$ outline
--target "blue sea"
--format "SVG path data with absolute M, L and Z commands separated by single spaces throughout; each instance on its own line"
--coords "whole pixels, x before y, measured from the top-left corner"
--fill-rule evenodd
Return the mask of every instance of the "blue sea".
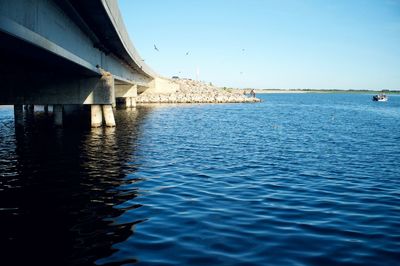
M 12 107 L 0 107 L 0 265 L 269 265 L 400 265 L 400 96 L 390 95 L 388 102 L 373 102 L 369 94 L 264 94 L 262 103 L 244 104 L 157 105 L 128 110 L 115 110 L 117 128 L 90 129 L 71 126 L 60 128 L 52 127 L 52 117 L 39 110 L 25 115 L 25 127 L 15 130 Z

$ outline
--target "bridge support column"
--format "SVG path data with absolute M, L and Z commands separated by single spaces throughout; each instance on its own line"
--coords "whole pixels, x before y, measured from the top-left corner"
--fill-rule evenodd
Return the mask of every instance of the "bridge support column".
M 101 105 L 91 105 L 91 126 L 94 127 L 101 127 L 102 125 L 102 110 Z
M 137 88 L 138 86 L 137 85 L 127 84 L 115 84 L 115 94 L 117 98 L 117 101 L 121 107 L 125 108 L 129 108 L 136 107 Z
M 132 97 L 130 98 L 131 102 L 131 106 L 132 108 L 136 108 L 136 97 Z
M 102 108 L 103 113 L 106 126 L 109 127 L 115 127 L 116 124 L 115 121 L 112 106 L 113 105 L 103 105 Z
M 135 108 L 136 106 L 136 97 L 121 97 L 117 98 L 118 107 L 125 108 Z
M 126 105 L 127 108 L 131 108 L 132 107 L 131 98 L 130 97 L 126 97 L 125 99 Z
M 14 105 L 14 119 L 15 127 L 19 127 L 23 126 L 24 122 L 23 115 L 23 106 L 18 104 L 19 105 Z
M 57 104 L 53 106 L 54 120 L 55 127 L 56 126 L 63 126 L 63 106 L 61 104 Z

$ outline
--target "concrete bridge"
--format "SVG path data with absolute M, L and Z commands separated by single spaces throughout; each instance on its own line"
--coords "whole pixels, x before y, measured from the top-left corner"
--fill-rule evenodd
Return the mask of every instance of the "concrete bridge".
M 90 120 L 93 127 L 104 125 L 114 126 L 115 122 L 112 108 L 118 103 L 128 107 L 135 107 L 137 94 L 151 87 L 161 89 L 169 82 L 160 77 L 145 64 L 130 41 L 119 10 L 117 0 L 0 0 L 0 105 L 14 105 L 15 120 L 17 125 L 22 123 L 23 106 L 31 108 L 35 105 L 53 106 L 55 125 L 63 125 L 63 114 L 66 109 L 87 107 L 90 111 Z

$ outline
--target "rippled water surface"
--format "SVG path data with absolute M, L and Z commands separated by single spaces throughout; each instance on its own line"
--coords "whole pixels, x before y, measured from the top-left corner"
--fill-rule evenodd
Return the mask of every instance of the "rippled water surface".
M 116 111 L 117 129 L 53 128 L 50 117 L 39 111 L 25 114 L 25 128 L 15 131 L 12 108 L 0 107 L 0 240 L 1 248 L 0 265 L 131 265 L 135 264 L 150 265 L 397 265 L 400 260 L 400 97 L 392 95 L 387 103 L 371 102 L 371 95 L 329 94 L 276 94 L 262 96 L 265 101 L 259 104 L 237 104 L 158 106 Z

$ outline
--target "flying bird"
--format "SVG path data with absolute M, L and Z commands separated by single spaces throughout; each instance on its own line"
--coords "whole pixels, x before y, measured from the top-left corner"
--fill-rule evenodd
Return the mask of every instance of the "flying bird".
M 154 45 L 154 49 L 157 51 L 159 51 L 159 50 L 155 44 Z
M 189 50 L 187 53 L 186 51 L 186 56 L 189 55 Z

